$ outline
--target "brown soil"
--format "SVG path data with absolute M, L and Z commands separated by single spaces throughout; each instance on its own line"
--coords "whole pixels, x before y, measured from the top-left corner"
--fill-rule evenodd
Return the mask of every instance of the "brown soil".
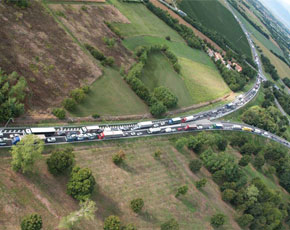
M 130 23 L 127 18 L 122 15 L 119 10 L 114 7 L 110 5 L 86 5 L 86 9 L 82 9 L 82 5 L 63 5 L 57 4 L 51 5 L 50 3 L 49 7 L 54 10 L 52 11 L 58 12 L 62 12 L 65 16 L 59 18 L 64 24 L 77 38 L 82 44 L 87 43 L 97 48 L 105 54 L 105 56 L 110 56 L 114 57 L 116 65 L 117 64 L 119 68 L 122 64 L 127 70 L 134 61 L 131 52 L 126 49 L 121 43 L 121 39 L 112 32 L 106 25 L 104 21 L 112 22 L 125 23 Z M 104 37 L 109 38 L 115 38 L 116 44 L 112 47 L 108 47 L 104 41 Z
M 179 21 L 179 23 L 187 26 L 193 30 L 196 36 L 197 36 L 203 40 L 205 40 L 218 50 L 222 50 L 222 48 L 220 47 L 214 42 L 209 38 L 194 27 L 188 23 L 181 17 L 177 14 L 168 8 L 157 0 L 151 0 L 152 3 L 156 6 L 168 12 L 171 16 Z
M 94 59 L 84 53 L 81 49 L 72 39 L 54 20 L 38 1 L 31 1 L 31 6 L 24 10 L 18 8 L 11 5 L 0 3 L 0 67 L 8 73 L 15 71 L 26 78 L 29 88 L 29 96 L 26 103 L 28 108 L 38 110 L 45 110 L 50 107 L 59 105 L 65 96 L 67 96 L 71 90 L 85 84 L 90 84 L 102 74 Z

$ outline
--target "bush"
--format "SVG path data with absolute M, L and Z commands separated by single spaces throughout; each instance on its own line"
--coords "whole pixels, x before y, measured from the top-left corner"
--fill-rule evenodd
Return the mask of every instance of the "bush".
M 200 180 L 195 182 L 196 188 L 199 189 L 203 188 L 206 184 L 207 183 L 207 179 L 205 178 L 204 178 Z
M 160 159 L 160 157 L 162 154 L 161 150 L 159 148 L 158 150 L 154 152 L 154 158 L 156 159 Z
M 111 57 L 108 57 L 101 62 L 102 65 L 107 66 L 111 66 L 112 67 L 114 63 L 114 61 L 115 61 L 113 57 L 109 56 Z
M 216 144 L 218 148 L 220 151 L 224 151 L 226 148 L 228 144 L 228 141 L 223 137 L 219 135 L 218 135 L 216 139 Z
M 128 224 L 128 225 L 122 228 L 122 230 L 136 230 L 138 229 L 134 226 L 136 225 L 130 224 Z
M 83 92 L 86 94 L 88 94 L 90 91 L 90 87 L 86 85 L 82 87 Z
M 66 113 L 64 109 L 60 108 L 55 108 L 54 110 L 53 108 L 52 114 L 58 118 L 58 119 L 62 120 L 66 118 Z
M 28 1 L 29 0 L 5 0 L 4 2 L 12 3 L 18 6 L 19 7 L 23 8 L 27 8 L 29 6 Z
M 154 89 L 153 95 L 160 101 L 168 108 L 172 108 L 176 106 L 177 105 L 178 99 L 169 89 L 163 86 L 161 86 L 159 87 Z
M 132 210 L 136 213 L 140 212 L 144 205 L 144 203 L 143 199 L 139 198 L 138 198 L 136 199 L 135 199 L 130 202 L 130 206 Z
M 162 104 L 164 103 L 161 102 L 157 102 L 153 104 L 150 108 L 150 113 L 156 118 L 161 118 L 167 110 L 166 106 Z
M 85 97 L 85 93 L 84 93 L 83 89 L 75 89 L 71 91 L 70 95 L 75 101 L 79 103 L 83 101 Z
M 236 192 L 234 190 L 230 189 L 227 189 L 223 191 L 222 195 L 222 199 L 227 202 L 231 202 L 235 197 L 236 196 Z
M 121 224 L 120 220 L 118 216 L 114 216 L 112 215 L 108 217 L 107 217 L 104 222 L 104 230 L 120 230 L 121 228 Z
M 176 198 L 180 196 L 181 195 L 185 195 L 186 194 L 188 190 L 188 186 L 186 185 L 179 187 L 175 196 Z
M 55 176 L 63 174 L 67 172 L 71 172 L 71 170 L 75 162 L 75 157 L 72 151 L 74 149 L 70 148 L 69 148 L 62 150 L 58 150 L 54 151 L 51 155 L 47 160 L 48 169 L 52 175 L 53 174 Z
M 173 65 L 173 69 L 174 67 L 175 72 L 180 73 L 181 69 L 181 68 L 180 64 L 176 63 Z
M 161 225 L 161 230 L 179 230 L 179 226 L 178 222 L 174 219 L 173 218 L 169 220 Z
M 248 165 L 249 164 L 251 160 L 251 156 L 247 155 L 245 155 L 240 159 L 239 164 L 240 166 L 244 167 Z
M 71 177 L 67 185 L 67 193 L 77 200 L 82 201 L 90 198 L 96 182 L 91 170 L 87 168 L 74 167 L 71 174 Z
M 74 111 L 76 108 L 77 103 L 76 102 L 74 99 L 70 98 L 66 98 L 65 100 L 64 98 L 62 105 L 63 103 L 64 108 L 69 111 Z
M 125 153 L 121 150 L 120 149 L 119 153 L 118 153 L 114 155 L 113 155 L 112 159 L 114 163 L 114 164 L 119 165 L 124 161 L 125 157 Z
M 189 164 L 189 166 L 190 170 L 194 173 L 198 172 L 201 168 L 203 164 L 202 165 L 202 161 L 198 159 L 193 159 L 195 160 L 191 160 Z
M 102 52 L 98 50 L 94 47 L 88 44 L 84 44 L 85 48 L 89 51 L 94 58 L 100 61 L 102 61 L 106 59 L 105 55 Z
M 100 115 L 96 113 L 91 116 L 95 119 L 100 118 Z
M 178 150 L 182 150 L 183 148 L 187 143 L 187 138 L 183 137 L 181 138 L 179 138 L 175 143 L 175 145 Z
M 217 228 L 221 226 L 225 223 L 226 218 L 224 214 L 217 214 L 211 217 L 211 224 L 212 226 Z
M 42 219 L 40 215 L 36 214 L 32 214 L 28 216 L 27 216 L 22 220 L 21 225 L 21 230 L 41 230 L 42 228 Z
M 237 223 L 242 227 L 246 227 L 253 221 L 254 217 L 252 215 L 248 214 L 245 214 L 243 215 L 237 219 Z
M 171 37 L 170 36 L 166 36 L 165 39 L 169 41 L 171 41 Z
M 107 46 L 111 48 L 112 47 L 114 47 L 116 42 L 114 38 L 112 38 L 104 37 L 103 40 Z

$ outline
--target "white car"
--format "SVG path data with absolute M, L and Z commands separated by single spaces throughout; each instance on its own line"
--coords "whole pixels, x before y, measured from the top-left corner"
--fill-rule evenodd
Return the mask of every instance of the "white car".
M 137 134 L 135 132 L 131 132 L 131 136 L 133 136 Z
M 142 134 L 142 132 L 137 132 L 137 136 L 143 135 Z
M 197 129 L 201 130 L 202 128 L 203 130 L 203 126 L 199 125 L 201 126 L 197 126 Z
M 56 142 L 56 138 L 54 137 L 49 137 L 47 138 L 46 139 L 47 143 L 55 143 Z

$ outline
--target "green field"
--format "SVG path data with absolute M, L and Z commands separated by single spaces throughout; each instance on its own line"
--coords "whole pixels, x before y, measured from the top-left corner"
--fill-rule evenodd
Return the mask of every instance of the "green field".
M 102 115 L 119 115 L 138 114 L 142 114 L 148 112 L 148 109 L 145 103 L 136 95 L 122 78 L 118 71 L 112 69 L 106 68 L 103 76 L 96 80 L 91 86 L 91 91 L 85 99 L 85 101 L 78 105 L 76 111 L 72 114 L 75 116 L 90 116 L 95 113 Z
M 164 38 L 169 35 L 175 41 L 183 42 L 183 40 L 179 34 L 168 26 L 161 20 L 147 9 L 143 4 L 126 3 L 115 0 L 110 0 L 111 3 L 119 9 L 122 14 L 128 18 L 131 23 L 127 24 L 115 23 L 116 26 L 120 29 L 123 36 L 128 37 L 142 35 L 147 35 L 160 37 Z
M 251 51 L 245 35 L 242 30 L 240 26 L 233 16 L 230 11 L 225 8 L 221 3 L 216 0 L 207 1 L 201 0 L 182 0 L 179 7 L 191 17 L 198 20 L 206 27 L 217 32 L 222 35 L 237 49 L 249 57 L 251 57 Z

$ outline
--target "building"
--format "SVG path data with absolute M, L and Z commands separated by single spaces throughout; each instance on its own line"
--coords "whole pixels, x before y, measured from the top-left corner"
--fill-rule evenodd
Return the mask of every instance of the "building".
M 242 71 L 242 67 L 236 63 L 234 63 L 235 69 L 237 72 L 241 72 Z
M 213 57 L 214 55 L 214 51 L 213 50 L 208 48 L 207 51 L 207 52 L 209 56 L 209 57 Z

